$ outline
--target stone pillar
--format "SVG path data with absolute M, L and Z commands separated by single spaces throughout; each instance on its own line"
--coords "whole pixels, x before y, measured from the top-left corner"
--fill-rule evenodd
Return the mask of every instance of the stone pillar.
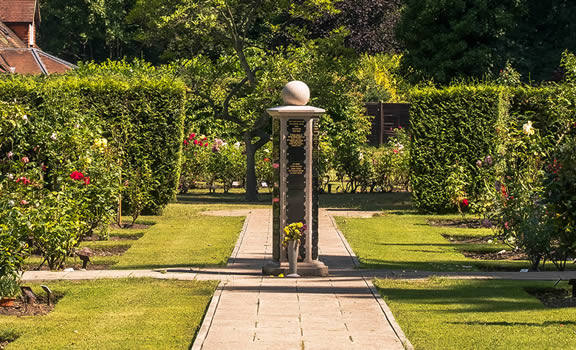
M 318 153 L 318 117 L 326 112 L 322 109 L 306 105 L 310 95 L 308 87 L 303 82 L 294 81 L 287 84 L 282 91 L 283 100 L 286 105 L 266 110 L 273 118 L 273 163 L 275 175 L 273 198 L 273 260 L 265 264 L 263 268 L 263 274 L 273 274 L 286 273 L 288 269 L 288 261 L 285 248 L 281 245 L 284 238 L 284 227 L 295 222 L 303 222 L 308 227 L 301 240 L 299 255 L 298 273 L 303 276 L 328 276 L 328 267 L 318 260 L 318 180 L 316 168 Z

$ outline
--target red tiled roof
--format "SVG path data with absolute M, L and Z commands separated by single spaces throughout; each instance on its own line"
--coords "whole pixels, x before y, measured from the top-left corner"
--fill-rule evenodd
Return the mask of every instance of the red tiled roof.
M 0 22 L 0 48 L 26 48 L 27 46 L 11 29 L 7 27 L 4 23 Z
M 41 74 L 64 73 L 76 67 L 75 66 L 63 60 L 59 59 L 40 50 L 35 48 L 16 49 L 12 48 L 8 48 L 6 49 L 0 49 L 0 71 L 9 73 L 26 74 Z M 9 68 L 14 67 L 14 72 Z
M 7 22 L 25 22 L 30 23 L 34 22 L 35 17 L 38 13 L 37 4 L 37 0 L 0 0 L 0 21 Z

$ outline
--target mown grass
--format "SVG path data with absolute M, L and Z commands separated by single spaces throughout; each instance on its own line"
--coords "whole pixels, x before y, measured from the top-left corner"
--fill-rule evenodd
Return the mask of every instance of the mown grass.
M 197 266 L 221 266 L 225 265 L 233 249 L 244 222 L 244 217 L 219 217 L 202 215 L 200 211 L 209 210 L 220 210 L 231 209 L 226 205 L 218 205 L 200 204 L 196 205 L 175 203 L 168 206 L 162 216 L 144 218 L 157 223 L 146 230 L 143 237 L 133 242 L 131 248 L 118 258 L 118 263 L 112 266 L 113 269 L 134 269 Z
M 56 305 L 55 309 L 47 316 L 22 317 L 0 316 L 0 334 L 15 334 L 19 336 L 14 342 L 9 344 L 8 349 L 188 349 L 200 325 L 207 306 L 218 282 L 185 281 L 142 279 L 120 279 L 118 280 L 99 280 L 80 282 L 52 282 L 48 284 L 55 293 L 61 293 L 65 295 Z M 33 288 L 38 295 L 43 293 L 36 283 Z
M 198 204 L 188 201 L 169 204 L 161 216 L 141 216 L 136 223 L 152 225 L 148 228 L 128 229 L 121 229 L 117 228 L 110 231 L 110 237 L 117 237 L 123 240 L 93 241 L 81 242 L 80 247 L 88 247 L 92 249 L 113 249 L 117 247 L 130 247 L 123 255 L 101 256 L 92 256 L 89 265 L 99 265 L 98 268 L 115 269 L 145 269 L 171 267 L 198 266 L 222 266 L 226 264 L 242 228 L 245 217 L 220 217 L 203 215 L 202 211 L 261 208 L 261 205 L 241 205 L 242 201 L 235 202 L 231 200 L 222 204 L 206 203 Z M 26 261 L 26 268 L 30 270 L 36 268 L 43 260 L 38 256 L 31 256 Z M 82 263 L 78 257 L 74 256 L 66 259 L 66 267 L 80 268 Z M 131 217 L 123 217 L 123 222 L 131 222 Z M 235 194 L 230 198 L 238 200 L 239 195 Z
M 346 237 L 361 263 L 363 268 L 427 271 L 457 271 L 494 270 L 518 270 L 529 266 L 528 261 L 518 260 L 483 260 L 468 258 L 463 255 L 462 251 L 491 252 L 511 248 L 498 244 L 456 244 L 443 237 L 442 234 L 475 237 L 489 236 L 493 234 L 490 229 L 478 229 L 429 226 L 429 219 L 459 219 L 458 216 L 445 215 L 441 216 L 421 215 L 408 212 L 384 212 L 381 216 L 368 219 L 336 218 L 337 224 Z
M 428 280 L 377 280 L 375 283 L 397 320 L 416 350 L 453 349 L 463 350 L 468 349 L 516 349 L 520 350 L 545 349 L 574 349 L 576 345 L 576 308 L 551 309 L 543 306 L 538 299 L 528 294 L 523 288 L 530 287 L 552 287 L 553 282 L 546 282 L 467 280 L 450 280 L 433 278 Z

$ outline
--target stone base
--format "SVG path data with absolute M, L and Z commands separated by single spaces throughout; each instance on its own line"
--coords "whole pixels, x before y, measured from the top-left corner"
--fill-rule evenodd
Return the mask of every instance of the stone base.
M 324 277 L 329 276 L 328 268 L 322 261 L 315 260 L 310 263 L 302 262 L 298 263 L 297 273 L 303 277 L 312 276 L 319 276 Z M 285 275 L 289 274 L 289 262 L 280 262 L 268 261 L 263 265 L 262 271 L 264 275 L 277 275 L 281 274 L 281 273 Z

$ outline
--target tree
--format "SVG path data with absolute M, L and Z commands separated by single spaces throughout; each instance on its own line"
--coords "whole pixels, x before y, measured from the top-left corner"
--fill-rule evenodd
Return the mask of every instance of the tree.
M 168 13 L 153 22 L 160 32 L 184 31 L 186 40 L 175 38 L 171 45 L 188 46 L 187 54 L 201 51 L 213 59 L 201 58 L 188 67 L 196 76 L 190 76 L 190 86 L 209 106 L 214 118 L 233 124 L 242 137 L 246 145 L 247 168 L 246 199 L 252 201 L 257 199 L 257 183 L 254 158 L 256 151 L 270 139 L 270 119 L 262 103 L 269 100 L 270 90 L 264 96 L 258 94 L 266 87 L 266 72 L 262 70 L 262 66 L 269 63 L 266 58 L 274 53 L 276 49 L 270 48 L 270 42 L 281 23 L 291 16 L 313 19 L 321 14 L 335 11 L 332 1 L 305 0 L 296 4 L 286 0 L 258 0 L 254 1 L 238 0 L 181 0 L 168 10 L 156 0 L 141 0 L 131 14 L 151 12 L 142 9 L 160 7 Z M 301 38 L 305 37 L 301 29 L 291 25 L 290 32 L 296 37 Z M 211 88 L 210 82 L 219 81 L 217 95 Z
M 505 44 L 506 36 L 515 27 L 515 15 L 518 10 L 519 2 L 515 0 L 406 0 L 397 32 L 400 42 L 405 46 L 404 65 L 413 68 L 420 78 L 432 78 L 439 83 L 448 83 L 455 77 L 482 77 L 503 67 L 507 58 L 501 54 Z
M 555 76 L 558 71 L 561 55 L 564 50 L 576 51 L 576 21 L 576 2 L 569 0 L 551 0 L 547 1 L 529 0 L 522 0 L 516 15 L 515 21 L 517 25 L 513 31 L 506 38 L 507 45 L 505 56 L 512 64 L 525 78 L 537 81 L 548 80 L 556 80 L 560 78 Z
M 115 59 L 120 59 L 127 55 L 138 55 L 138 49 L 132 39 L 132 27 L 126 23 L 125 18 L 128 12 L 134 5 L 137 0 L 79 0 L 75 1 L 61 0 L 40 0 L 42 20 L 39 26 L 39 42 L 42 47 L 49 52 L 53 52 L 63 58 L 72 61 L 77 61 Z
M 395 31 L 396 26 L 400 18 L 401 0 L 344 0 L 334 4 L 338 11 L 329 15 L 320 17 L 310 24 L 309 27 L 313 35 L 320 37 L 326 37 L 333 31 L 339 28 L 345 28 L 349 34 L 346 39 L 346 46 L 352 48 L 358 53 L 366 53 L 370 54 L 383 53 L 397 53 L 402 49 L 396 38 Z

